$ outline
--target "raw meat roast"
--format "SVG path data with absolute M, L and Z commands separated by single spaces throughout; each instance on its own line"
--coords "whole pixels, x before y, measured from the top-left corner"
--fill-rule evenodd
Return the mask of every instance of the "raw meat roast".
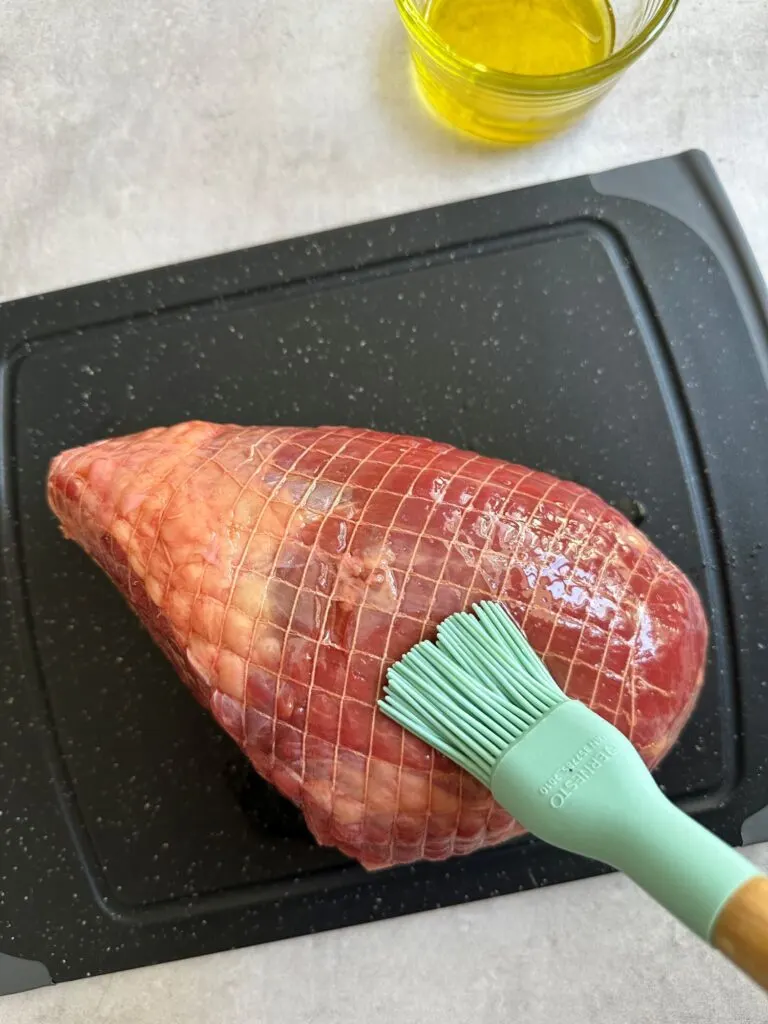
M 75 539 L 115 582 L 196 697 L 244 750 L 259 773 L 300 806 L 317 841 L 335 845 L 370 868 L 464 853 L 508 839 L 522 830 L 480 784 L 382 715 L 375 706 L 386 668 L 446 616 L 484 597 L 505 603 L 562 687 L 623 729 L 651 766 L 671 747 L 695 704 L 704 672 L 708 630 L 700 601 L 689 581 L 623 516 L 584 488 L 535 471 L 421 439 L 349 428 L 246 428 L 191 422 L 94 444 L 59 455 L 50 470 L 48 498 L 68 537 Z

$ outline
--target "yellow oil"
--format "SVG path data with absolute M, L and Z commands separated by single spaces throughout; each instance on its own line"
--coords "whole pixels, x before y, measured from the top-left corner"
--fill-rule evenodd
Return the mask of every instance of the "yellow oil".
M 426 20 L 450 48 L 463 58 L 496 70 L 525 75 L 556 75 L 584 68 L 599 62 L 610 54 L 614 40 L 614 15 L 607 0 L 431 0 L 425 11 Z

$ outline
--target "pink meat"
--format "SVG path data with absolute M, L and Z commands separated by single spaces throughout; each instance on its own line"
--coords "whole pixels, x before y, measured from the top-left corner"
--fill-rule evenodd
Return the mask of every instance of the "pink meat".
M 380 714 L 375 706 L 386 668 L 448 615 L 484 597 L 500 600 L 508 607 L 567 694 L 582 699 L 627 734 L 651 766 L 671 747 L 694 706 L 703 678 L 708 629 L 698 596 L 684 575 L 618 512 L 580 486 L 531 470 L 421 439 L 349 428 L 244 428 L 195 422 L 98 443 L 61 454 L 50 468 L 48 499 L 67 536 L 74 538 L 116 583 L 194 694 L 246 753 L 259 773 L 300 806 L 317 841 L 338 847 L 370 868 L 422 859 L 441 859 L 505 840 L 522 831 L 480 784 Z

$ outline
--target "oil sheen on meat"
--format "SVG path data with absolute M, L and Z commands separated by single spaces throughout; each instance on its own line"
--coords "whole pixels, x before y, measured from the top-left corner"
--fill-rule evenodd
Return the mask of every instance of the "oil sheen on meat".
M 702 684 L 708 630 L 699 597 L 685 576 L 618 512 L 583 487 L 525 468 L 422 439 L 349 428 L 258 428 L 191 422 L 67 451 L 54 460 L 49 477 L 48 499 L 63 528 L 112 578 L 197 698 L 247 754 L 257 771 L 300 807 L 318 842 L 337 846 L 369 868 L 462 854 L 509 839 L 521 831 L 483 786 L 379 713 L 375 705 L 388 666 L 450 614 L 484 597 L 505 603 L 566 693 L 584 701 L 626 733 L 651 767 L 670 749 L 691 712 Z

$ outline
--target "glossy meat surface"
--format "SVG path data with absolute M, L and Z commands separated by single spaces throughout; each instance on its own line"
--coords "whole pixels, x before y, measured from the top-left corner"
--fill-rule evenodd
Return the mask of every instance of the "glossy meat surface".
M 371 869 L 424 858 L 439 859 L 503 841 L 521 831 L 481 785 L 383 716 L 375 705 L 387 666 L 453 612 L 485 597 L 505 603 L 567 694 L 582 699 L 627 734 L 651 766 L 672 746 L 695 703 L 703 677 L 708 632 L 700 601 L 688 580 L 622 515 L 583 487 L 531 470 L 421 439 L 349 428 L 247 428 L 192 422 L 63 452 L 50 467 L 48 497 L 66 535 L 77 541 L 117 584 L 191 690 L 243 749 L 259 773 L 300 806 L 318 842 L 336 845 Z

